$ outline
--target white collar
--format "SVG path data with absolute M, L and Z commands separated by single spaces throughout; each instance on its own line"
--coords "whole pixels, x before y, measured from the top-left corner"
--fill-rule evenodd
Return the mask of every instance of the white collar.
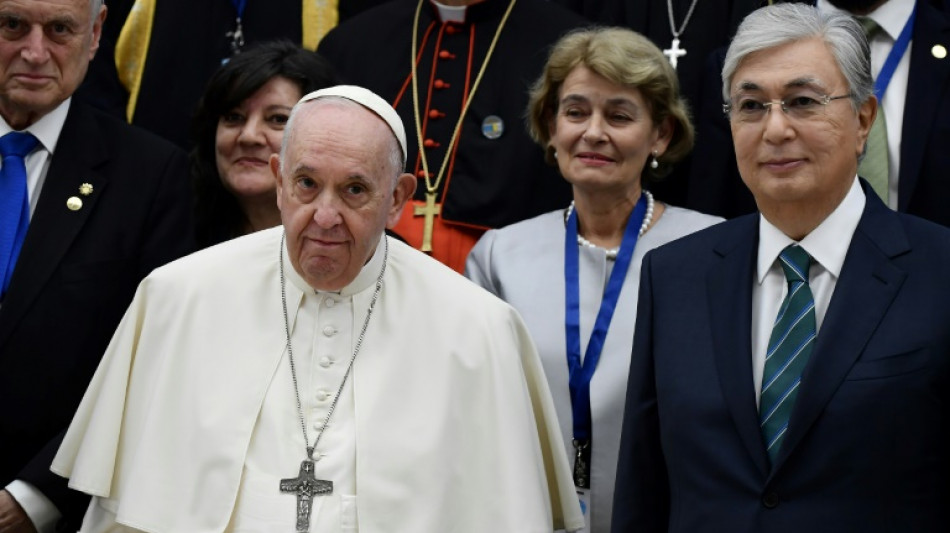
M 862 216 L 867 200 L 856 176 L 851 187 L 845 197 L 832 213 L 798 243 L 813 259 L 836 278 L 839 276 L 853 235 Z M 759 239 L 757 265 L 757 280 L 761 284 L 783 249 L 796 242 L 760 215 L 759 220 Z
M 465 23 L 465 18 L 467 6 L 451 6 L 443 4 L 435 0 L 431 0 L 433 4 L 437 9 L 442 22 Z
M 32 133 L 39 141 L 42 146 L 50 153 L 54 153 L 57 144 L 65 122 L 72 98 L 68 98 L 34 123 L 23 130 Z M 4 119 L 0 116 L 0 136 L 4 135 L 9 132 L 14 131 Z

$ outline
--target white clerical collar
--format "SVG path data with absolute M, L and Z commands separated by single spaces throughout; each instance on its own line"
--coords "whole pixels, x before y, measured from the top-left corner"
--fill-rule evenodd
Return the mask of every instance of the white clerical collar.
M 451 6 L 443 4 L 434 0 L 431 0 L 433 5 L 437 8 L 440 20 L 443 22 L 465 23 L 465 18 L 467 6 Z
M 301 291 L 305 293 L 313 292 L 318 293 L 332 293 L 347 297 L 354 295 L 374 285 L 378 276 L 384 260 L 384 245 L 385 233 L 380 238 L 372 257 L 363 267 L 355 279 L 339 291 L 320 291 L 311 287 L 292 265 L 289 256 L 286 241 L 282 251 L 284 257 L 285 273 L 288 280 Z
M 67 116 L 71 101 L 68 97 L 65 101 L 24 130 L 33 134 L 44 148 L 50 153 L 54 153 L 60 135 Z M 0 137 L 13 130 L 4 119 L 0 116 Z
M 840 274 L 851 240 L 863 213 L 866 202 L 864 193 L 856 176 L 846 196 L 830 215 L 817 227 L 798 243 L 814 260 L 837 279 Z M 784 248 L 796 242 L 760 215 L 759 220 L 759 240 L 757 264 L 757 277 L 760 284 Z
M 890 36 L 891 40 L 895 40 L 900 34 L 912 13 L 916 0 L 888 0 L 866 16 L 873 20 Z M 840 12 L 850 14 L 829 3 L 829 0 L 817 0 L 816 6 L 820 12 Z

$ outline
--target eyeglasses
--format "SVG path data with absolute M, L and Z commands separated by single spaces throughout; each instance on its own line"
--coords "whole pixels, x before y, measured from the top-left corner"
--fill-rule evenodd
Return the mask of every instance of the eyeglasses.
M 736 120 L 743 123 L 756 123 L 762 120 L 774 104 L 778 104 L 788 118 L 802 121 L 825 115 L 826 106 L 833 101 L 852 97 L 850 93 L 837 96 L 820 95 L 813 93 L 804 93 L 790 96 L 782 100 L 773 100 L 763 101 L 752 97 L 744 96 L 733 99 L 731 103 L 723 104 L 723 112 L 732 120 Z

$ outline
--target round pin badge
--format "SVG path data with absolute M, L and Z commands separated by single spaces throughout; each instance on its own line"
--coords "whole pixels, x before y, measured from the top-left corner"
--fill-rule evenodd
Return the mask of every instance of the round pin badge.
M 83 203 L 81 199 L 75 196 L 71 196 L 73 197 L 68 198 L 66 204 L 67 208 L 72 211 L 77 211 L 82 208 Z
M 495 115 L 488 115 L 483 121 L 481 125 L 481 129 L 484 137 L 493 140 L 500 138 L 504 132 L 504 123 L 502 119 Z
M 931 51 L 933 56 L 938 59 L 943 59 L 947 57 L 947 49 L 942 45 L 937 45 L 933 46 Z

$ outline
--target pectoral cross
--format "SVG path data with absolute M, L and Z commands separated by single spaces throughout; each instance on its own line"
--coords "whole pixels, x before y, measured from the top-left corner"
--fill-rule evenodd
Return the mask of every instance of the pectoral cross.
M 423 206 L 414 206 L 414 216 L 425 216 L 422 247 L 421 245 L 421 252 L 432 252 L 432 238 L 434 222 L 434 217 L 440 214 L 441 210 L 441 206 L 435 203 L 436 197 L 436 192 L 426 192 L 426 204 Z
M 687 53 L 685 49 L 679 48 L 680 40 L 677 38 L 673 38 L 671 46 L 669 49 L 664 49 L 662 53 L 667 56 L 673 68 L 676 69 L 678 62 L 678 58 L 686 55 Z
M 332 493 L 333 487 L 332 481 L 320 480 L 314 476 L 314 461 L 307 459 L 301 463 L 299 475 L 295 478 L 282 479 L 280 483 L 280 492 L 296 493 L 297 498 L 296 519 L 296 532 L 301 533 L 309 532 L 313 495 L 328 495 Z

